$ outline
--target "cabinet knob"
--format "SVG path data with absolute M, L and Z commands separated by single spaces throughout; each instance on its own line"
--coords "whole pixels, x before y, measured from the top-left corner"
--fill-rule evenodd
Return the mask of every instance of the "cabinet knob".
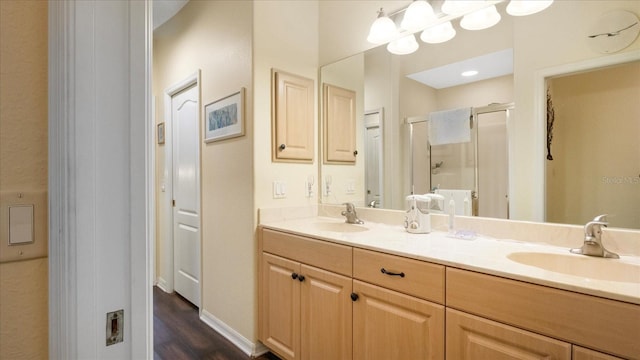
M 305 277 L 302 275 L 298 275 L 298 279 L 301 283 L 302 282 L 305 280 Z
M 350 296 L 352 300 L 353 301 L 357 301 L 359 298 L 358 294 L 354 293 L 351 293 Z
M 357 156 L 358 155 L 358 151 L 356 149 L 353 153 L 354 156 Z
M 280 152 L 281 151 L 285 150 L 286 146 L 285 144 L 281 144 L 279 147 Z
M 297 279 L 299 275 L 298 274 L 294 272 L 294 273 L 291 274 L 292 279 L 295 279 L 293 280 Z
M 381 268 L 381 273 L 391 276 L 399 276 L 403 278 L 405 277 L 405 276 L 404 272 L 393 272 L 389 271 L 384 268 Z

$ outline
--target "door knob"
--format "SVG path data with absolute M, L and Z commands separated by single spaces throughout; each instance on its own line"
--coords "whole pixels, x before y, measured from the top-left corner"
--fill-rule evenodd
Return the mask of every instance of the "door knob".
M 359 297 L 356 293 L 351 293 L 350 298 L 351 296 L 352 301 L 356 301 L 360 298 Z

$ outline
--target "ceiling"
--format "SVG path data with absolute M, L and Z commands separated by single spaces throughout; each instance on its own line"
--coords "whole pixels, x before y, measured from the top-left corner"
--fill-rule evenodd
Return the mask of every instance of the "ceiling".
M 511 74 L 513 73 L 513 48 L 507 49 L 475 57 L 407 75 L 410 78 L 436 89 L 441 89 L 493 78 Z M 476 76 L 462 76 L 461 73 L 471 70 L 479 71 Z

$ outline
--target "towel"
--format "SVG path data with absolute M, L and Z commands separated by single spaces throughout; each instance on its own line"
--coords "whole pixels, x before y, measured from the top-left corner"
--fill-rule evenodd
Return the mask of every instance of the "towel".
M 461 143 L 470 142 L 471 138 L 471 125 L 470 121 L 471 115 L 471 107 L 457 109 L 433 112 L 429 114 L 428 130 L 429 144 L 432 146 L 437 145 Z
M 456 215 L 471 216 L 472 214 L 472 194 L 471 190 L 461 190 L 441 189 L 437 189 L 434 193 L 444 196 L 444 213 L 447 214 L 449 213 L 449 206 L 450 200 L 454 199 L 455 213 Z

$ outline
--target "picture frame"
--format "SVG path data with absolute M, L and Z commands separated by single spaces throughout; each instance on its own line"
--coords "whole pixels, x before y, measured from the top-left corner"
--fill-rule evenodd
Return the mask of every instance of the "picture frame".
M 157 143 L 160 145 L 165 144 L 165 122 L 164 122 L 157 124 Z
M 245 89 L 241 88 L 241 90 L 228 96 L 207 104 L 204 109 L 204 142 L 207 143 L 242 136 L 245 134 L 244 118 L 244 105 Z

